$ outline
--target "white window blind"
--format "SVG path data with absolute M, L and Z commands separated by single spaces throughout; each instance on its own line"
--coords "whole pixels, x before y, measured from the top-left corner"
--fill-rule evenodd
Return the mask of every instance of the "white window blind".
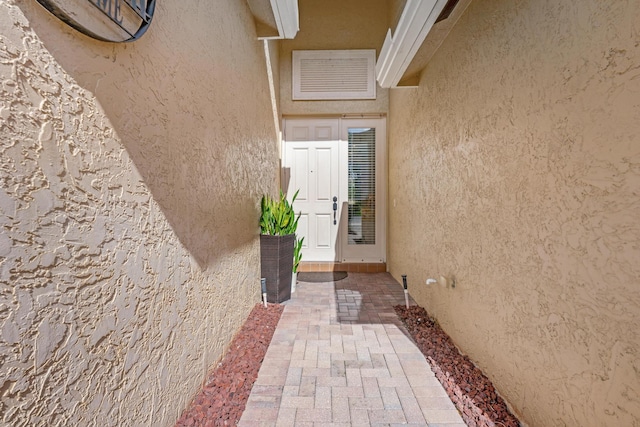
M 374 245 L 376 241 L 375 226 L 376 209 L 375 198 L 375 181 L 376 177 L 375 168 L 375 128 L 348 128 L 348 175 L 349 179 L 348 198 L 349 245 Z

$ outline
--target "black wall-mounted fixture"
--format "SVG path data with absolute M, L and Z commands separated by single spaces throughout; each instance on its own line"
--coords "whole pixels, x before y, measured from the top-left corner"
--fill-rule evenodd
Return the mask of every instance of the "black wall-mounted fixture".
M 70 2 L 62 0 L 37 0 L 39 4 L 68 25 L 86 35 L 95 39 L 108 42 L 131 42 L 140 38 L 147 30 L 151 23 L 155 9 L 156 0 L 87 0 L 83 2 Z

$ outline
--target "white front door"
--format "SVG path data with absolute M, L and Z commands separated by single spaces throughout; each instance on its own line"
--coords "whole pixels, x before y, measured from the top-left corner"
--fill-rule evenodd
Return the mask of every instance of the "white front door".
M 321 119 L 284 119 L 284 185 L 290 199 L 298 189 L 298 196 L 294 204 L 295 212 L 301 212 L 297 235 L 305 238 L 302 252 L 304 261 L 382 262 L 386 260 L 385 225 L 386 199 L 386 138 L 385 119 L 352 119 L 327 118 Z
M 284 166 L 289 172 L 288 196 L 290 200 L 295 192 L 299 191 L 294 206 L 295 212 L 302 212 L 298 225 L 298 237 L 304 237 L 303 250 L 303 261 L 334 261 L 339 259 L 339 248 L 337 244 L 339 211 L 333 211 L 334 197 L 339 198 L 339 175 L 340 171 L 338 121 L 333 119 L 287 121 L 285 127 L 285 157 Z

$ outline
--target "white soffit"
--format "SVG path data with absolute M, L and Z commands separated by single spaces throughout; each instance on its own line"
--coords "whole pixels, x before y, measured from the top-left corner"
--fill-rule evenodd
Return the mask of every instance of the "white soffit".
M 396 87 L 398 83 L 445 6 L 448 0 L 407 0 L 394 34 L 389 29 L 376 65 L 376 78 L 381 87 L 386 88 Z
M 297 100 L 334 100 L 357 99 L 376 99 L 375 62 L 375 49 L 361 49 L 357 50 L 318 50 L 292 51 L 292 99 Z

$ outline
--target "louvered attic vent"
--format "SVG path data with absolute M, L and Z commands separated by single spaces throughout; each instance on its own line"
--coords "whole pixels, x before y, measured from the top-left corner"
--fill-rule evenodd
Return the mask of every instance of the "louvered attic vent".
M 293 51 L 292 79 L 293 83 L 293 100 L 337 100 L 360 99 L 376 99 L 375 62 L 375 49 L 370 50 L 333 50 Z

